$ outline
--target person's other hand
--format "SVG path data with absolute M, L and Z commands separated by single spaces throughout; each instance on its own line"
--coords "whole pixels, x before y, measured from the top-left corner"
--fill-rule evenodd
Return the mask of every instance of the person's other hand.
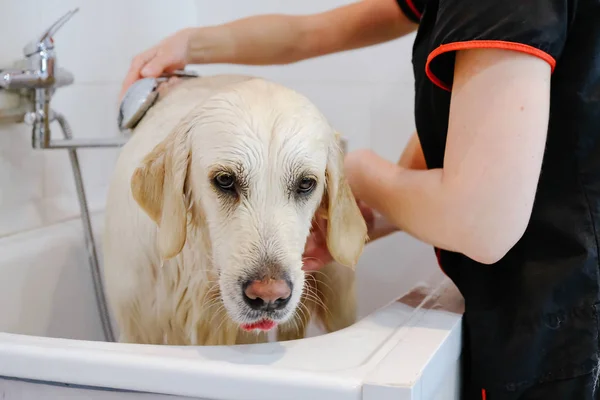
M 303 257 L 303 271 L 314 271 L 318 270 L 328 263 L 334 260 L 330 253 L 327 246 L 327 220 L 315 214 L 313 221 L 311 233 L 307 240 Z M 373 210 L 360 201 L 356 201 L 367 225 L 368 231 L 374 227 L 375 218 Z
M 119 98 L 122 99 L 128 88 L 136 81 L 142 78 L 151 77 L 158 77 L 164 72 L 171 72 L 171 71 L 184 68 L 188 63 L 188 47 L 191 34 L 191 29 L 184 29 L 169 36 L 153 47 L 139 54 L 133 59 L 128 72 L 124 80 Z

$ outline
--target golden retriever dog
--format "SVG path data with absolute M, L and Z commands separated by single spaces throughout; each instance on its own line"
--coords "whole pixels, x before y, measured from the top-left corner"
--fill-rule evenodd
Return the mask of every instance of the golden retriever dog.
M 104 275 L 107 297 L 118 327 L 120 341 L 131 343 L 181 345 L 228 345 L 268 341 L 267 331 L 275 332 L 278 341 L 305 337 L 307 325 L 312 319 L 329 333 L 354 324 L 356 311 L 353 268 L 362 252 L 367 233 L 366 224 L 343 175 L 343 156 L 337 134 L 317 108 L 306 98 L 289 88 L 254 77 L 219 75 L 181 80 L 166 91 L 138 125 L 120 154 L 108 193 L 104 238 Z M 303 253 L 313 218 L 316 212 L 327 217 L 327 245 L 335 261 L 318 272 L 303 272 Z

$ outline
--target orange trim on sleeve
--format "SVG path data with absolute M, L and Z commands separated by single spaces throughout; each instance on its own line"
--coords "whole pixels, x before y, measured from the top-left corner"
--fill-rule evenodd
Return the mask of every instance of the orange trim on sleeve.
M 438 56 L 445 53 L 454 51 L 472 49 L 491 48 L 518 51 L 538 57 L 549 63 L 553 73 L 557 62 L 551 55 L 537 48 L 525 44 L 498 40 L 471 40 L 473 41 L 457 42 L 451 43 L 440 46 L 431 52 L 428 56 L 425 69 L 427 77 L 436 85 L 444 90 L 451 91 L 450 87 L 439 79 L 431 70 L 431 62 Z
M 422 14 L 418 9 L 413 2 L 413 0 L 405 0 L 405 1 L 407 5 L 418 19 L 421 19 Z
M 437 261 L 440 269 L 444 275 L 448 276 L 446 273 L 446 272 L 443 267 L 441 260 L 441 250 L 438 248 L 434 248 Z

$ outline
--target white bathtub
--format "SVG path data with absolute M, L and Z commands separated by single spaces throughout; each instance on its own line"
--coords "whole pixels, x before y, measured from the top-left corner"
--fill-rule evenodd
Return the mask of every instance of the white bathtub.
M 180 347 L 133 345 L 103 342 L 83 240 L 80 219 L 42 229 L 0 239 L 0 393 L 3 399 L 146 399 L 179 398 L 244 400 L 319 400 L 388 400 L 458 400 L 461 315 L 421 304 L 415 307 L 395 300 L 419 282 L 427 282 L 435 293 L 453 294 L 454 288 L 437 268 L 432 250 L 400 233 L 369 245 L 358 268 L 359 322 L 353 326 L 338 332 L 297 341 L 259 345 L 223 347 Z M 94 217 L 97 245 L 101 247 L 102 214 Z

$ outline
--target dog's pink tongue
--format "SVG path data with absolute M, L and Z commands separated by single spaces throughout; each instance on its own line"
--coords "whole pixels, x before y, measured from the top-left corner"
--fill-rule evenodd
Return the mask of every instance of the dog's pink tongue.
M 259 330 L 268 331 L 272 329 L 276 326 L 276 323 L 271 320 L 265 319 L 254 323 L 247 324 L 243 324 L 242 323 L 241 328 L 246 331 Z

